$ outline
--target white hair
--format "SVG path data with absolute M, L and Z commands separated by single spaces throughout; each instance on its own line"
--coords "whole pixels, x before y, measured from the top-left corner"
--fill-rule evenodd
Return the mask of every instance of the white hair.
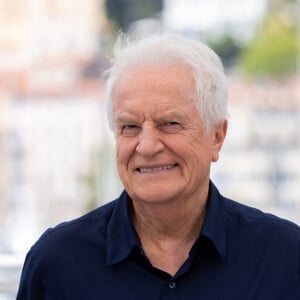
M 172 34 L 165 34 L 155 35 L 132 41 L 124 34 L 120 34 L 115 45 L 114 52 L 114 56 L 111 67 L 107 71 L 108 78 L 106 85 L 106 92 L 105 96 L 106 100 L 109 125 L 112 130 L 114 126 L 113 117 L 113 101 L 112 96 L 114 87 L 120 75 L 125 71 L 135 66 L 169 64 L 178 63 L 190 68 L 195 79 L 196 97 L 195 101 L 198 109 L 201 120 L 208 131 L 223 121 L 227 119 L 227 83 L 222 63 L 216 53 L 206 45 L 200 42 L 193 41 L 178 35 Z

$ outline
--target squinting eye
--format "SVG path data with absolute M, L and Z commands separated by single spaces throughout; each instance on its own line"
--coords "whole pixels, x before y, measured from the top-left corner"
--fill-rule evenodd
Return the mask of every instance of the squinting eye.
M 124 125 L 123 127 L 123 131 L 125 129 L 133 129 L 137 127 L 136 125 Z
M 136 134 L 138 130 L 139 127 L 137 125 L 129 124 L 127 125 L 123 125 L 121 129 L 121 134 L 125 136 L 132 136 Z
M 176 122 L 167 122 L 166 121 L 165 126 L 169 126 L 180 125 Z
M 180 131 L 182 128 L 182 127 L 179 123 L 174 121 L 169 121 L 171 122 L 165 122 L 163 125 L 163 130 L 168 133 L 171 133 Z

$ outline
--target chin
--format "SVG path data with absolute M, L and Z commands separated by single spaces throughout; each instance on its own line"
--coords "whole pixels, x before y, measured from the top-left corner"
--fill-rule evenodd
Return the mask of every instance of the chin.
M 153 190 L 153 189 L 147 191 L 147 189 L 143 189 L 145 190 L 139 192 L 137 191 L 133 193 L 128 192 L 133 201 L 141 201 L 147 203 L 157 204 L 161 204 L 169 202 L 173 200 L 178 193 L 176 193 L 172 190 L 173 191 L 169 191 L 157 189 Z

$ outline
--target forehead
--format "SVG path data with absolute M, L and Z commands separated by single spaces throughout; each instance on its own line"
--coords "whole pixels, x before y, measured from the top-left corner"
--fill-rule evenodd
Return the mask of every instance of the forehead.
M 195 83 L 192 69 L 181 64 L 155 64 L 153 65 L 140 65 L 131 67 L 124 70 L 117 79 L 113 91 L 113 96 L 114 96 L 126 93 L 134 93 L 143 91 L 148 92 L 147 88 L 154 91 L 159 88 L 160 92 L 164 91 L 169 92 L 175 89 L 177 92 L 182 91 L 195 91 Z
M 186 101 L 191 99 L 195 100 L 195 82 L 193 74 L 190 68 L 181 64 L 161 64 L 157 65 L 140 65 L 132 67 L 123 71 L 117 80 L 113 90 L 112 97 L 114 102 L 116 101 L 132 99 L 146 100 L 153 99 L 156 97 L 168 97 L 181 98 Z
M 174 117 L 179 120 L 194 118 L 200 118 L 195 103 L 195 87 L 193 74 L 190 69 L 181 65 L 161 65 L 159 66 L 142 66 L 131 69 L 121 75 L 115 87 L 113 98 L 113 113 L 115 122 L 121 123 L 125 120 L 136 119 L 136 117 L 144 119 L 148 115 L 158 120 L 172 119 Z

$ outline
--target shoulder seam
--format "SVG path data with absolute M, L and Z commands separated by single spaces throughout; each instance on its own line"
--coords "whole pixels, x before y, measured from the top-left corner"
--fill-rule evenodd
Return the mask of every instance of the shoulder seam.
M 298 229 L 300 233 L 300 226 L 297 224 L 291 221 L 272 214 L 273 213 L 264 212 L 257 208 L 249 206 L 243 204 L 227 198 L 223 197 L 225 203 L 226 209 L 226 213 L 233 216 L 236 215 L 240 215 L 245 217 L 246 218 L 255 220 L 255 219 L 259 220 L 263 220 L 273 222 L 275 222 L 279 224 L 287 225 L 287 226 L 296 230 Z M 256 215 L 248 214 L 246 210 L 243 214 L 239 209 L 239 207 L 255 212 L 256 212 L 261 215 Z M 231 211 L 229 206 L 227 202 L 228 200 L 234 204 L 236 204 L 236 206 L 237 210 L 235 212 Z
M 100 214 L 96 217 L 91 217 L 86 219 L 82 219 L 82 217 L 80 217 L 77 219 L 72 220 L 63 222 L 56 225 L 57 226 L 47 228 L 44 232 L 40 237 L 37 242 L 37 243 L 45 239 L 45 238 L 61 229 L 69 227 L 73 225 L 79 224 L 82 223 L 86 223 L 86 224 L 99 220 L 103 214 Z

